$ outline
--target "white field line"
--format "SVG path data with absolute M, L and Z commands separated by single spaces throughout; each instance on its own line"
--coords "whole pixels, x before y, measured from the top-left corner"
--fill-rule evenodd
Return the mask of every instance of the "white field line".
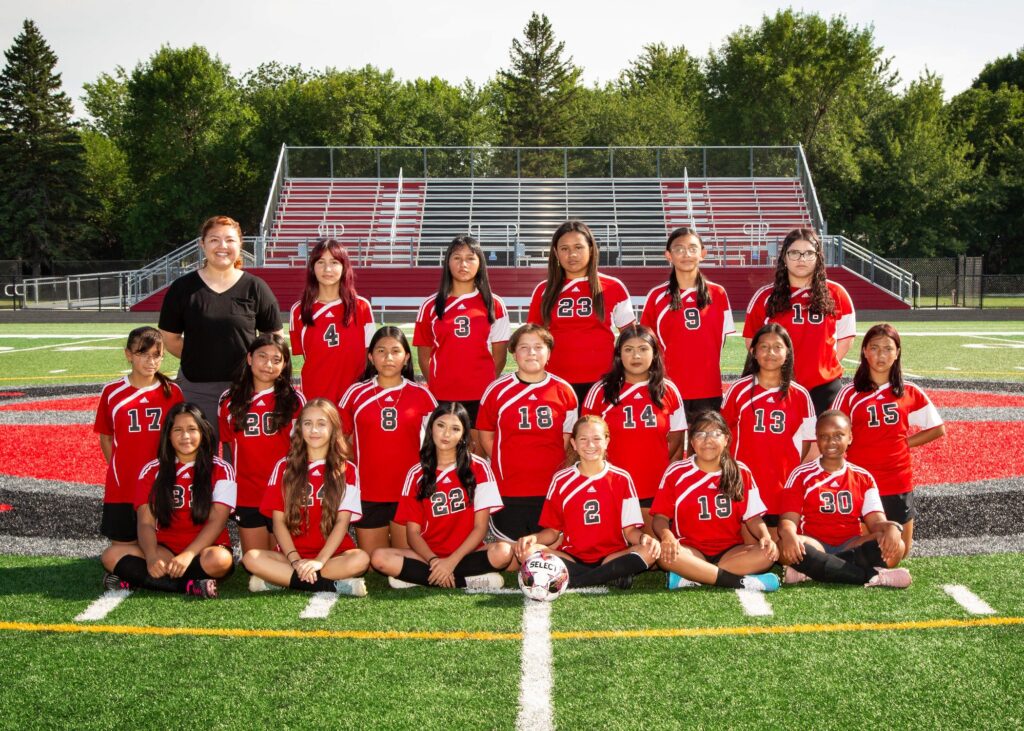
M 979 339 L 995 341 L 995 342 L 1015 344 L 1020 344 L 1020 340 L 1016 340 L 1010 339 L 1003 337 L 994 337 L 983 335 L 973 335 L 970 337 L 975 337 Z
M 326 618 L 329 614 L 333 606 L 338 600 L 338 594 L 333 592 L 316 592 L 311 597 L 307 605 L 300 615 L 301 619 L 317 619 Z
M 522 626 L 523 642 L 522 646 L 519 709 L 516 727 L 518 731 L 549 731 L 554 728 L 551 704 L 551 690 L 553 683 L 552 650 L 550 631 L 551 602 L 538 602 L 525 598 Z
M 965 586 L 961 585 L 942 585 L 943 591 L 953 599 L 970 614 L 979 615 L 987 615 L 996 614 L 996 611 L 988 604 Z
M 489 594 L 498 595 L 521 594 L 521 590 L 517 588 L 504 587 L 497 589 L 465 589 L 464 592 L 468 594 Z M 604 586 L 597 586 L 595 587 L 586 587 L 575 589 L 571 588 L 566 590 L 566 593 L 591 594 L 608 594 L 608 587 Z
M 0 351 L 0 354 L 22 353 L 27 352 L 40 350 L 55 349 L 68 346 L 67 343 L 62 342 L 60 343 L 24 348 Z M 125 336 L 119 335 L 112 335 L 88 340 L 83 340 L 75 341 L 75 346 L 87 343 L 100 342 L 123 338 Z
M 763 592 L 747 589 L 736 589 L 735 593 L 744 611 L 747 616 L 773 616 L 773 610 L 765 597 Z
M 95 621 L 102 620 L 121 603 L 133 593 L 126 589 L 117 589 L 107 591 L 94 601 L 82 612 L 75 617 L 74 621 L 78 622 Z
M 33 340 L 52 339 L 63 339 L 102 338 L 122 338 L 127 336 L 124 334 L 106 334 L 100 333 L 78 334 L 24 334 L 0 333 L 0 338 L 15 339 L 29 339 Z

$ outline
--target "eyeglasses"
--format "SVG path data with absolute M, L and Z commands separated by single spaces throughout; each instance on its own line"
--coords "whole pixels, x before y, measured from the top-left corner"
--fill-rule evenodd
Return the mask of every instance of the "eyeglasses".
M 725 432 L 715 429 L 716 430 L 703 431 L 705 430 L 695 432 L 691 435 L 691 439 L 694 440 L 719 439 L 725 436 Z
M 674 255 L 689 254 L 687 255 L 696 256 L 701 252 L 701 248 L 696 246 L 672 246 L 670 252 Z
M 817 257 L 817 252 L 813 250 L 800 251 L 792 250 L 792 249 L 786 252 L 786 256 L 790 261 L 813 260 Z
M 143 352 L 133 352 L 132 356 L 142 361 L 147 362 L 159 363 L 164 357 L 162 353 L 158 354 L 154 354 Z

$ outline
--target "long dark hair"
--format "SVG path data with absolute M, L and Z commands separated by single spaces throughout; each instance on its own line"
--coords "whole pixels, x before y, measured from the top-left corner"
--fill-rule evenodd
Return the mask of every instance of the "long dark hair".
M 435 422 L 442 416 L 453 415 L 459 419 L 463 429 L 463 434 L 456 446 L 456 472 L 463 487 L 467 494 L 467 500 L 471 503 L 475 496 L 476 479 L 472 469 L 472 460 L 469 445 L 471 424 L 468 413 L 463 405 L 456 401 L 442 403 L 435 408 L 427 422 L 420 452 L 420 462 L 422 470 L 417 497 L 421 500 L 429 499 L 436 490 L 437 451 L 433 440 L 432 429 Z
M 901 364 L 902 350 L 900 335 L 892 325 L 887 323 L 881 323 L 873 326 L 866 332 L 862 340 L 860 361 L 853 380 L 855 390 L 859 392 L 871 392 L 877 389 L 870 376 L 870 370 L 864 353 L 866 348 L 872 340 L 881 337 L 890 337 L 900 352 L 892 363 L 889 373 L 890 388 L 894 396 L 901 397 L 904 392 L 904 383 Z
M 395 326 L 383 326 L 374 333 L 367 348 L 367 364 L 359 381 L 369 381 L 378 374 L 370 358 L 377 343 L 385 337 L 390 337 L 399 341 L 408 357 L 402 369 L 401 374 L 404 378 L 411 381 L 415 379 L 415 374 L 412 359 L 411 348 L 403 331 Z
M 621 354 L 622 348 L 629 339 L 636 338 L 644 341 L 652 348 L 653 356 L 648 375 L 648 388 L 651 399 L 657 408 L 662 408 L 665 389 L 665 370 L 657 340 L 650 329 L 637 323 L 633 323 L 620 330 L 615 345 L 611 370 L 602 377 L 604 400 L 611 405 L 618 404 L 621 391 L 625 383 L 626 376 Z
M 339 414 L 333 403 L 323 398 L 314 398 L 304 406 L 299 416 L 300 427 L 293 431 L 283 479 L 284 522 L 291 535 L 299 535 L 309 530 L 308 510 L 309 488 L 308 468 L 309 463 L 307 446 L 304 441 L 301 426 L 302 417 L 312 408 L 318 408 L 325 413 L 331 425 L 331 437 L 325 459 L 323 487 L 320 493 L 321 505 L 320 531 L 325 540 L 333 529 L 337 518 L 337 513 L 346 492 L 345 473 L 347 468 L 348 448 L 342 434 Z
M 550 326 L 551 312 L 561 293 L 565 280 L 565 272 L 558 261 L 557 246 L 559 239 L 567 233 L 576 232 L 582 234 L 588 243 L 590 256 L 587 269 L 587 277 L 593 302 L 594 311 L 598 320 L 604 320 L 604 298 L 598 275 L 598 267 L 599 251 L 597 243 L 589 227 L 582 221 L 573 219 L 563 223 L 553 234 L 548 256 L 548 270 L 545 290 L 541 303 L 541 310 L 544 326 Z
M 704 277 L 698 265 L 695 283 L 697 308 L 702 310 L 712 302 L 712 297 Z M 681 296 L 674 266 L 670 265 L 670 271 L 667 291 L 670 297 L 670 310 L 678 310 L 681 306 Z M 695 229 L 687 227 L 678 227 L 670 233 L 666 244 L 665 251 L 670 252 L 674 241 L 684 236 L 693 236 L 699 242 L 701 249 L 705 249 L 704 242 Z
M 445 252 L 438 293 L 435 297 L 435 313 L 439 320 L 444 316 L 446 300 L 452 288 L 452 276 L 450 268 L 450 261 L 455 252 L 464 247 L 470 250 L 477 258 L 479 262 L 479 267 L 474 279 L 474 285 L 479 292 L 487 311 L 488 322 L 492 324 L 495 320 L 493 298 L 488 277 L 485 256 L 481 246 L 477 239 L 468 235 L 455 236 Z
M 355 276 L 348 253 L 344 246 L 334 238 L 319 238 L 308 255 L 306 270 L 306 281 L 301 300 L 300 310 L 302 322 L 307 326 L 314 325 L 313 309 L 319 294 L 319 283 L 315 274 L 315 263 L 327 252 L 342 264 L 342 273 L 339 283 L 339 295 L 343 308 L 342 327 L 351 326 L 356 309 L 356 301 Z
M 183 414 L 190 416 L 194 419 L 201 433 L 201 440 L 192 469 L 191 504 L 190 509 L 192 522 L 197 525 L 207 522 L 211 508 L 213 488 L 212 479 L 215 449 L 213 429 L 197 405 L 187 402 L 178 402 L 168 411 L 160 434 L 158 450 L 159 468 L 147 503 L 160 528 L 170 527 L 173 510 L 173 494 L 177 479 L 177 455 L 170 438 L 176 417 Z
M 731 431 L 720 413 L 713 411 L 706 411 L 698 414 L 690 425 L 690 433 L 714 428 L 722 431 L 726 436 L 726 441 L 720 459 L 720 468 L 719 491 L 735 502 L 741 501 L 744 496 L 744 485 L 738 464 L 731 454 L 729 448 L 731 441 Z M 694 450 L 692 440 L 688 447 L 688 454 L 693 456 Z
M 163 337 L 159 330 L 150 326 L 141 326 L 130 331 L 125 348 L 134 354 L 145 354 L 155 346 L 159 346 L 161 355 L 164 353 Z M 165 398 L 170 398 L 172 389 L 170 379 L 158 369 L 154 374 L 160 384 Z
M 778 255 L 772 292 L 766 303 L 766 314 L 769 318 L 790 308 L 790 287 L 788 270 L 786 264 L 786 255 L 793 242 L 804 240 L 812 244 L 817 255 L 810 285 L 811 297 L 808 310 L 813 313 L 823 315 L 831 315 L 835 313 L 835 303 L 827 286 L 827 274 L 820 240 L 812 228 L 798 228 L 791 231 L 785 238 Z
M 777 323 L 767 323 L 758 330 L 752 338 L 741 377 L 759 374 L 760 366 L 754 354 L 758 343 L 761 338 L 771 334 L 778 335 L 787 348 L 787 356 L 781 368 L 781 383 L 779 389 L 780 398 L 786 398 L 793 378 L 794 356 L 792 340 L 785 328 Z M 749 393 L 753 398 L 753 388 Z
M 288 342 L 281 335 L 274 333 L 263 333 L 253 340 L 248 347 L 246 355 L 251 356 L 263 346 L 274 346 L 280 353 L 284 362 L 282 370 L 274 384 L 275 405 L 268 426 L 273 433 L 288 424 L 293 418 L 300 405 L 300 399 L 292 384 L 292 367 Z M 232 384 L 227 391 L 228 409 L 232 418 L 234 431 L 240 431 L 246 427 L 245 419 L 255 391 L 252 370 L 247 358 L 243 358 L 236 372 Z

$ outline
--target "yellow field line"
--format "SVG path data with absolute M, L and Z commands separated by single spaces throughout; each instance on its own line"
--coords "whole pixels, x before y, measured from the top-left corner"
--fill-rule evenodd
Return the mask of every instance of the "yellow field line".
M 117 635 L 289 639 L 419 640 L 520 641 L 522 633 L 476 632 L 376 631 L 342 630 L 278 630 L 264 629 L 164 627 L 151 626 L 74 624 L 49 624 L 18 622 L 0 622 L 0 631 L 69 633 L 74 634 L 112 634 Z M 1024 617 L 990 617 L 971 619 L 945 619 L 880 623 L 801 624 L 772 626 L 739 626 L 624 630 L 556 631 L 550 633 L 553 640 L 620 639 L 694 637 L 718 637 L 791 634 L 956 629 L 1024 625 Z

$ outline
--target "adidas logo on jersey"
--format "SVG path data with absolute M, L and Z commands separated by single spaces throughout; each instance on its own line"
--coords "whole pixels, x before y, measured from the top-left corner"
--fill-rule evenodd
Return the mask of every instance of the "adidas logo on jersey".
M 450 484 L 451 480 L 446 476 L 441 482 L 443 483 L 441 484 Z
M 633 400 L 642 400 L 642 397 L 640 393 L 636 393 L 633 398 L 635 399 Z
M 392 397 L 390 395 L 386 397 L 385 402 L 390 403 L 391 403 L 394 401 Z
M 263 400 L 262 399 L 256 403 L 256 406 L 264 406 L 265 404 Z
M 875 398 L 875 400 L 882 400 L 884 399 L 884 395 L 880 393 Z
M 570 291 L 576 293 L 578 293 L 580 290 L 578 286 L 574 286 Z
M 143 396 L 140 400 L 140 403 L 143 404 L 149 403 L 149 402 L 148 398 L 144 397 Z
M 830 486 L 830 487 L 834 488 L 838 488 L 839 486 L 837 482 L 833 480 Z
M 592 486 L 588 488 L 587 493 L 590 494 L 596 493 L 598 491 Z
M 311 476 L 318 477 L 322 474 L 320 470 L 316 468 L 311 474 Z
M 333 319 L 334 317 L 333 313 L 329 311 L 328 311 L 325 316 L 326 319 Z
M 538 400 L 536 396 L 532 394 L 531 393 L 528 400 L 534 401 Z
M 459 307 L 457 308 L 460 310 L 464 310 L 466 309 L 465 305 L 460 303 Z
M 767 403 L 775 403 L 775 398 L 770 396 L 770 397 L 767 398 Z

